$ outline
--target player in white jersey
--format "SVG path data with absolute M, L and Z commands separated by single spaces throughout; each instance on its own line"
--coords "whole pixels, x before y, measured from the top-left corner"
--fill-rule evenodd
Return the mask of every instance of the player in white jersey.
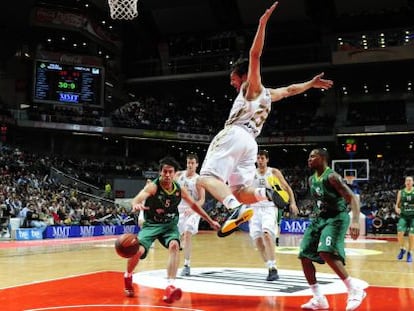
M 242 203 L 247 204 L 269 200 L 270 195 L 274 200 L 274 193 L 270 193 L 265 187 L 255 188 L 251 186 L 254 178 L 256 160 L 258 148 L 255 138 L 259 135 L 271 108 L 271 103 L 293 95 L 300 94 L 311 88 L 319 88 L 328 89 L 333 85 L 332 81 L 322 79 L 323 72 L 308 81 L 274 89 L 263 87 L 261 79 L 260 62 L 265 36 L 265 30 L 268 20 L 278 3 L 276 2 L 261 16 L 256 34 L 249 53 L 249 60 L 237 61 L 233 66 L 230 76 L 230 83 L 237 90 L 238 95 L 234 102 L 228 119 L 223 130 L 218 133 L 211 142 L 201 169 L 198 183 L 227 208 L 234 211 L 218 232 L 218 236 L 227 236 L 236 230 L 238 225 L 249 220 L 253 213 L 251 209 L 242 207 Z
M 188 203 L 184 200 L 181 200 L 180 204 L 178 205 L 179 217 L 178 227 L 184 252 L 184 266 L 181 272 L 181 276 L 190 276 L 190 264 L 192 248 L 192 236 L 197 234 L 200 220 L 200 216 L 192 210 Z M 177 173 L 175 178 L 180 185 L 185 188 L 193 199 L 201 206 L 203 206 L 205 199 L 205 191 L 201 186 L 197 186 L 196 182 L 199 176 L 196 172 L 199 164 L 198 156 L 192 153 L 187 155 L 186 160 L 186 170 L 178 172 Z
M 275 206 L 274 202 L 266 201 L 262 201 L 250 205 L 253 210 L 253 216 L 249 222 L 249 233 L 268 269 L 267 281 L 273 281 L 279 279 L 275 256 L 275 245 L 274 243 L 275 237 L 278 233 L 278 225 L 277 223 L 278 213 L 277 209 L 285 206 L 284 202 L 279 206 Z M 259 187 L 272 187 L 276 178 L 280 188 L 279 192 L 284 191 L 281 196 L 289 203 L 291 212 L 296 215 L 298 211 L 295 198 L 293 191 L 287 182 L 280 170 L 268 166 L 269 158 L 269 153 L 265 150 L 259 150 L 257 157 L 257 168 L 252 186 Z

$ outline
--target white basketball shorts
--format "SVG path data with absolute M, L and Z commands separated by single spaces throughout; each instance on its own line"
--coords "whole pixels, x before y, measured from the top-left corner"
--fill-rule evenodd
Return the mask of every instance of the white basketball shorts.
M 249 206 L 253 208 L 253 216 L 249 222 L 249 233 L 252 239 L 255 240 L 258 238 L 262 237 L 265 231 L 269 233 L 274 237 L 276 236 L 277 228 L 277 209 L 273 206 L 256 206 L 253 204 Z
M 236 125 L 226 127 L 217 134 L 211 142 L 200 172 L 200 176 L 214 176 L 220 178 L 222 181 L 227 182 L 230 187 L 235 186 L 250 186 L 253 182 L 256 169 L 255 164 L 257 158 L 258 146 L 253 136 L 244 129 Z
M 198 233 L 198 230 L 201 216 L 195 212 L 190 208 L 188 207 L 188 208 L 183 210 L 182 208 L 179 208 L 179 218 L 178 227 L 180 235 L 187 231 L 194 235 Z

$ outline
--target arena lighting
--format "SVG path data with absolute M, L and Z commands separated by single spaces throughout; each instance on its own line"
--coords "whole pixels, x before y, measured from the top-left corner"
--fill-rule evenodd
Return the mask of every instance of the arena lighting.
M 259 143 L 259 146 L 262 147 L 276 147 L 295 146 L 293 147 L 305 146 L 309 147 L 311 146 L 315 146 L 318 144 L 316 143 L 276 143 L 268 144 L 270 143 L 263 144 Z
M 211 144 L 209 143 L 211 142 L 204 142 L 189 140 L 184 140 L 168 139 L 152 138 L 144 137 L 126 136 L 122 136 L 122 138 L 132 140 L 154 141 L 168 142 L 181 143 L 202 144 L 207 145 Z
M 337 137 L 352 136 L 380 136 L 399 135 L 403 135 L 414 134 L 414 131 L 399 131 L 395 132 L 379 132 L 361 133 L 342 133 L 336 134 Z
M 81 136 L 88 136 L 99 137 L 103 136 L 101 134 L 91 133 L 76 132 L 72 132 L 72 135 Z

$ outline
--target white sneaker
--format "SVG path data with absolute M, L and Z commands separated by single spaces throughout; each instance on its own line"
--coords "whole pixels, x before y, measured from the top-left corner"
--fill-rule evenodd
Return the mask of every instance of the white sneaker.
M 322 297 L 314 297 L 310 299 L 307 303 L 301 305 L 301 308 L 304 309 L 318 310 L 325 309 L 329 309 L 329 304 L 326 297 L 324 296 L 320 296 Z
M 348 295 L 347 305 L 346 307 L 346 311 L 352 311 L 358 308 L 362 302 L 366 295 L 366 293 L 363 289 L 355 287 L 351 289 Z

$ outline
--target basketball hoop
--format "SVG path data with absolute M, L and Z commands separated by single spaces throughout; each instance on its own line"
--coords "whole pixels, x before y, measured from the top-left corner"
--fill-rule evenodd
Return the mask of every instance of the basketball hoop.
M 345 180 L 348 185 L 352 185 L 354 180 L 355 180 L 356 177 L 351 175 L 345 175 L 344 178 Z
M 138 0 L 108 0 L 108 2 L 110 9 L 110 15 L 112 19 L 123 20 L 131 20 L 138 16 L 137 4 Z

